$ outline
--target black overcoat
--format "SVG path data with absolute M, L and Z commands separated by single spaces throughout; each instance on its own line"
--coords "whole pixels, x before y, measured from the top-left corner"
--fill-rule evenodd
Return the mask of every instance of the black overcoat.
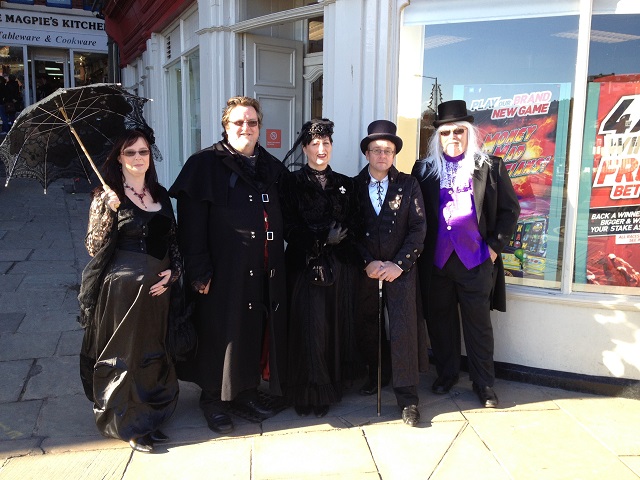
M 490 163 L 485 163 L 473 172 L 472 185 L 473 196 L 480 234 L 485 241 L 498 255 L 494 264 L 494 282 L 491 298 L 491 309 L 506 311 L 506 293 L 503 262 L 500 254 L 509 241 L 515 229 L 520 211 L 520 206 L 504 163 L 499 157 L 490 156 Z M 412 173 L 419 181 L 424 200 L 427 226 L 427 233 L 425 241 L 425 250 L 418 263 L 424 312 L 428 316 L 428 292 L 438 231 L 440 181 L 436 176 L 431 175 L 432 163 L 427 159 L 416 160 Z
M 400 172 L 393 165 L 388 173 L 389 184 L 383 205 L 379 215 L 375 213 L 369 195 L 370 174 L 367 166 L 355 177 L 364 224 L 364 234 L 359 238 L 358 247 L 362 260 L 361 268 L 363 273 L 360 288 L 378 290 L 378 281 L 367 277 L 363 269 L 373 260 L 394 261 L 404 272 L 392 282 L 384 282 L 383 288 L 385 303 L 389 316 L 389 336 L 394 387 L 413 386 L 419 383 L 419 371 L 426 371 L 428 367 L 428 346 L 425 321 L 417 314 L 417 269 L 413 267 L 422 251 L 426 228 L 422 195 L 417 180 L 410 175 Z M 370 332 L 356 332 L 360 335 L 370 335 Z M 369 341 L 377 341 L 377 333 Z
M 214 392 L 221 390 L 221 400 L 232 400 L 242 391 L 253 388 L 259 384 L 264 322 L 268 319 L 270 391 L 281 395 L 281 382 L 286 376 L 286 297 L 283 228 L 278 189 L 280 179 L 289 173 L 281 162 L 258 145 L 257 175 L 253 180 L 243 170 L 239 159 L 226 148 L 221 141 L 191 156 L 170 189 L 170 194 L 177 199 L 179 245 L 184 258 L 186 285 L 193 285 L 194 280 L 205 284 L 212 279 L 208 295 L 195 294 L 195 322 L 199 338 L 197 354 L 188 363 L 178 366 L 180 378 L 197 383 L 204 389 Z

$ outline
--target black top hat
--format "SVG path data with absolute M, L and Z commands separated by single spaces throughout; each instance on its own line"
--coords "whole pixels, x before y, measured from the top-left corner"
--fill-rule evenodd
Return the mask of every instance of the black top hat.
M 453 123 L 462 121 L 466 121 L 473 124 L 474 117 L 468 114 L 465 101 L 463 100 L 452 100 L 450 101 L 444 102 L 438 105 L 438 113 L 437 118 L 433 123 L 434 127 L 437 128 L 441 125 L 448 123 Z
M 393 122 L 386 120 L 376 120 L 369 124 L 368 129 L 368 136 L 361 141 L 360 148 L 364 155 L 370 142 L 376 140 L 389 140 L 394 143 L 396 149 L 396 153 L 399 153 L 403 145 L 402 139 L 396 135 L 397 127 Z

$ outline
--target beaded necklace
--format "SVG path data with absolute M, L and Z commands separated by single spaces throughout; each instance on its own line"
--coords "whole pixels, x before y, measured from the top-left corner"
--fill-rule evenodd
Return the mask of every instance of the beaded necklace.
M 145 203 L 144 202 L 144 198 L 146 197 L 148 190 L 146 186 L 144 186 L 142 192 L 140 193 L 136 192 L 134 188 L 130 186 L 125 182 L 124 183 L 124 187 L 130 190 L 140 201 L 145 209 L 147 209 L 147 207 Z

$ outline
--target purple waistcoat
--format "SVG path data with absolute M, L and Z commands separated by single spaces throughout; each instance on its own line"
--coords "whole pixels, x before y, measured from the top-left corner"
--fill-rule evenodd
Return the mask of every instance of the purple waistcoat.
M 490 257 L 488 246 L 479 233 L 471 180 L 471 177 L 465 182 L 457 182 L 456 178 L 459 171 L 459 162 L 464 158 L 464 154 L 456 157 L 450 157 L 444 153 L 446 173 L 440 180 L 438 236 L 436 243 L 434 263 L 436 267 L 442 269 L 451 255 L 455 251 L 464 266 L 469 270 L 481 264 Z

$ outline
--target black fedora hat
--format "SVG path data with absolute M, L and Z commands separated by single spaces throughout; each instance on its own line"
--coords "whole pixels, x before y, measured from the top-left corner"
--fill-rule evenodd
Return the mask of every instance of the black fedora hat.
M 389 140 L 394 143 L 396 149 L 396 153 L 399 153 L 403 145 L 402 139 L 396 135 L 397 127 L 393 122 L 386 120 L 377 120 L 370 123 L 368 127 L 368 136 L 361 141 L 360 148 L 364 155 L 368 147 L 369 143 L 375 140 Z
M 465 100 L 452 100 L 450 101 L 444 102 L 438 105 L 438 114 L 436 119 L 433 123 L 434 127 L 437 128 L 441 125 L 448 123 L 453 123 L 462 121 L 466 121 L 473 124 L 474 117 L 468 114 Z

